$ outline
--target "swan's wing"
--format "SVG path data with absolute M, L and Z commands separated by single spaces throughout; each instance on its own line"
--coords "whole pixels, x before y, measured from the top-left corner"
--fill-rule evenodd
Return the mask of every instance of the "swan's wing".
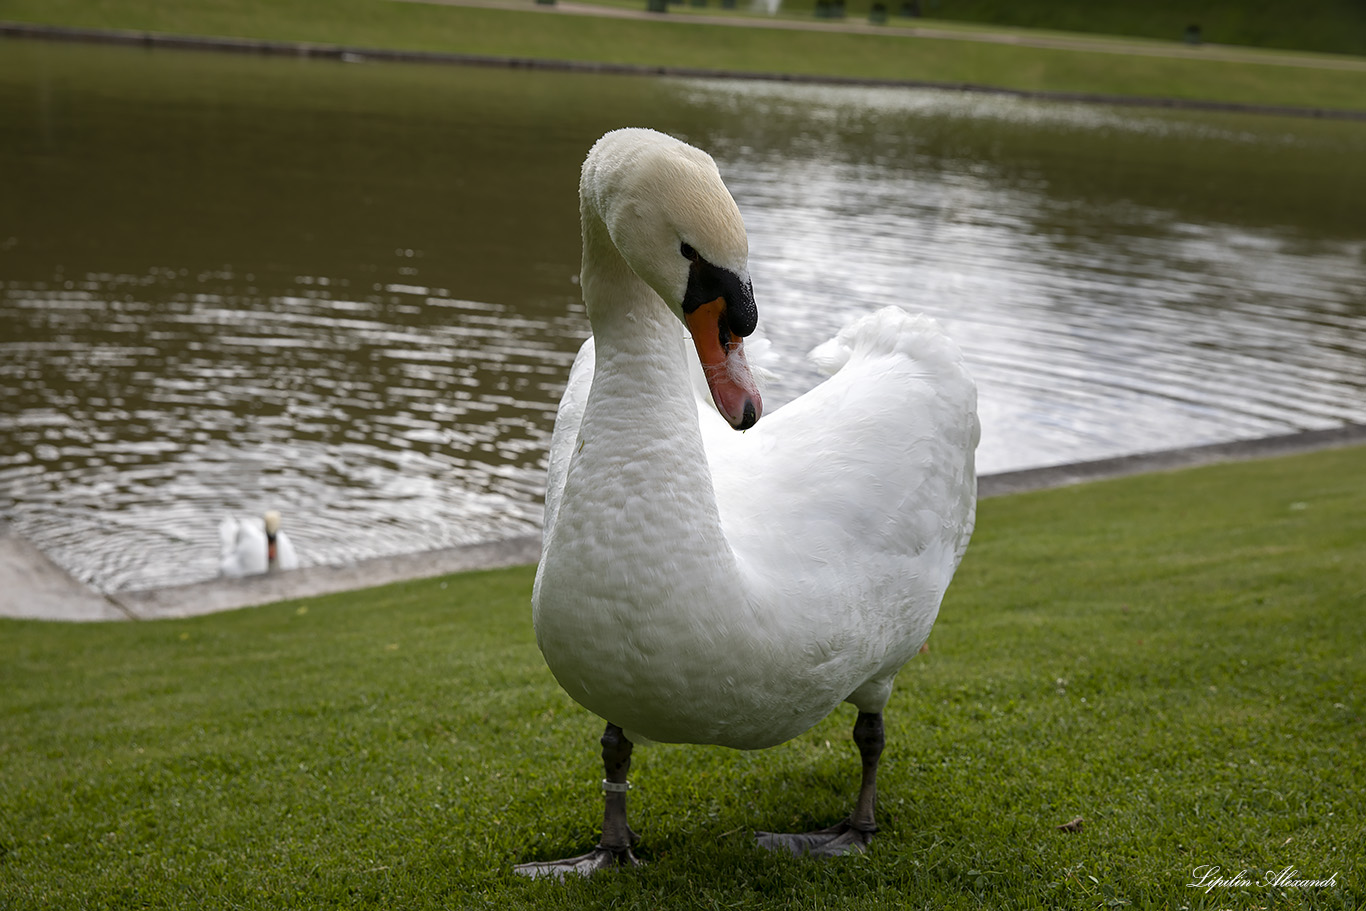
M 299 565 L 298 557 L 292 542 L 283 530 L 276 533 L 276 558 L 278 568 L 286 570 L 297 569 Z
M 233 516 L 226 516 L 221 519 L 218 527 L 220 542 L 220 574 L 230 576 L 239 576 L 243 574 L 238 558 L 238 548 L 239 522 Z
M 895 653 L 905 649 L 904 639 L 927 635 L 943 594 L 967 546 L 975 518 L 976 485 L 974 454 L 979 435 L 975 387 L 956 348 L 933 320 L 888 307 L 853 322 L 812 356 L 835 375 L 741 434 L 727 428 L 719 415 L 698 407 L 724 529 L 762 601 L 810 604 L 809 610 L 863 610 L 860 604 L 872 605 L 874 613 L 844 625 Z M 791 619 L 819 629 L 824 618 Z
M 580 428 L 594 372 L 595 352 L 594 338 L 590 337 L 584 342 L 574 360 L 568 382 L 559 405 L 549 448 L 543 536 L 548 541 L 552 532 L 570 463 L 578 442 Z
M 219 567 L 224 574 L 237 576 L 261 574 L 266 572 L 268 568 L 267 538 L 263 525 L 259 520 L 243 521 L 233 519 L 236 528 L 231 553 L 225 553 Z M 220 535 L 224 534 L 229 519 L 220 524 Z

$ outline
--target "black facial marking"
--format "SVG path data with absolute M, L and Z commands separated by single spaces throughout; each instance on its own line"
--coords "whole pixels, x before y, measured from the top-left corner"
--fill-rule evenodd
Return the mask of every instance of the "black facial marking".
M 691 313 L 704 304 L 723 297 L 726 302 L 725 319 L 729 331 L 742 338 L 750 335 L 756 327 L 758 315 L 750 282 L 741 280 L 734 272 L 716 266 L 697 255 L 692 261 L 686 290 L 682 303 L 684 313 Z
M 683 257 L 691 261 L 695 262 L 700 258 L 695 249 L 685 242 L 680 245 L 680 252 Z

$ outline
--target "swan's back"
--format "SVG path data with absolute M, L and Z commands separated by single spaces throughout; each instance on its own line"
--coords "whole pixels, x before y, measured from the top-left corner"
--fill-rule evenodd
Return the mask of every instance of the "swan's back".
M 220 547 L 220 573 L 231 578 L 264 573 L 268 568 L 266 536 L 264 530 L 253 523 L 246 523 L 232 516 L 225 516 L 219 523 Z
M 828 651 L 862 667 L 869 704 L 885 699 L 893 675 L 927 638 L 946 589 L 966 549 L 975 521 L 976 483 L 974 455 L 979 435 L 975 388 L 957 348 L 933 320 L 890 307 L 853 322 L 812 355 L 833 376 L 742 435 L 727 430 L 718 415 L 701 419 L 726 536 L 756 586 L 756 598 L 793 613 L 786 621 L 802 628 Z

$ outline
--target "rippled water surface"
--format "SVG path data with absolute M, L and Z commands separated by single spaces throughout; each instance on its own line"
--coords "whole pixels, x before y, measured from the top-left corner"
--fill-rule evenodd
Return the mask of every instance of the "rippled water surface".
M 593 139 L 615 125 L 654 125 L 712 150 L 747 220 L 761 333 L 772 341 L 770 408 L 818 381 L 803 355 L 851 316 L 892 302 L 939 317 L 963 346 L 981 387 L 984 472 L 1366 421 L 1366 127 L 1354 124 L 1108 109 L 913 91 L 659 80 L 275 60 L 6 43 L 0 61 L 0 172 L 10 175 L 0 206 L 0 508 L 17 529 L 79 577 L 107 590 L 145 588 L 214 576 L 218 517 L 279 508 L 305 564 L 324 564 L 531 533 L 538 529 L 545 449 L 568 365 L 588 330 L 578 295 L 577 168 Z

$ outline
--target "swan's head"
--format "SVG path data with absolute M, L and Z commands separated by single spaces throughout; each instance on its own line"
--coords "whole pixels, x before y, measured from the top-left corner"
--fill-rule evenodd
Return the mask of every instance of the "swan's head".
M 281 514 L 275 510 L 267 510 L 263 516 L 267 542 L 267 563 L 273 567 L 277 559 L 277 539 L 281 523 Z
M 581 191 L 587 257 L 590 234 L 598 224 L 604 226 L 611 242 L 631 270 L 650 286 L 690 331 L 717 409 L 733 427 L 744 430 L 756 423 L 762 411 L 761 398 L 743 352 L 742 339 L 754 332 L 758 317 L 748 270 L 748 245 L 743 220 L 711 157 L 703 151 L 653 130 L 627 129 L 607 133 L 591 150 L 582 168 Z

